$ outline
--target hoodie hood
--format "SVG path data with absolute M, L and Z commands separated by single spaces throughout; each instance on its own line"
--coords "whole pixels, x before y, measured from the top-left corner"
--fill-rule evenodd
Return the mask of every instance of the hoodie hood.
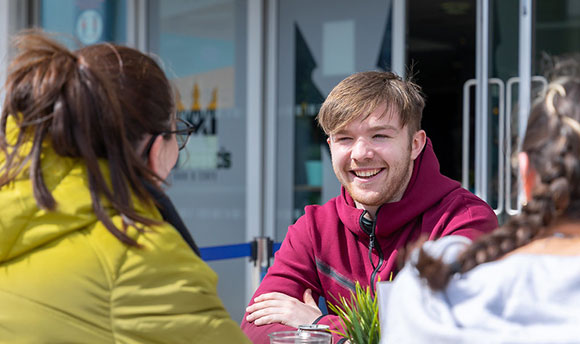
M 419 216 L 432 207 L 448 194 L 461 187 L 459 183 L 441 174 L 439 164 L 434 152 L 431 141 L 427 139 L 424 149 L 414 162 L 413 172 L 406 190 L 401 201 L 383 204 L 376 213 L 377 228 L 375 233 L 377 237 L 384 237 L 388 236 Z M 358 234 L 363 234 L 359 222 L 364 210 L 357 209 L 354 201 L 345 188 L 341 186 L 341 196 L 345 202 L 337 202 L 339 216 L 348 229 Z
M 43 143 L 40 164 L 45 185 L 56 201 L 56 206 L 54 210 L 47 210 L 39 208 L 34 197 L 32 183 L 30 179 L 29 170 L 30 161 L 10 183 L 0 188 L 0 208 L 3 212 L 0 218 L 0 263 L 12 259 L 16 258 L 52 241 L 57 240 L 72 232 L 87 228 L 99 222 L 94 212 L 89 188 L 87 168 L 83 161 L 78 158 L 63 157 L 57 154 L 46 139 Z M 151 205 L 133 196 L 132 203 L 136 211 L 157 220 L 161 219 L 159 212 Z M 13 117 L 9 117 L 6 126 L 6 134 L 8 142 L 15 142 L 19 130 Z M 100 159 L 98 163 L 104 179 L 110 182 L 110 170 L 106 160 Z M 107 199 L 101 197 L 101 203 L 105 211 L 111 217 L 115 212 Z M 20 147 L 21 156 L 26 156 L 31 149 L 32 141 L 22 143 Z M 4 164 L 6 158 L 4 154 L 0 152 L 0 164 Z
M 52 211 L 41 209 L 37 206 L 27 168 L 11 183 L 3 187 L 0 193 L 0 208 L 4 211 L 0 221 L 0 262 L 16 258 L 49 242 L 97 221 L 92 208 L 92 204 L 86 180 L 86 171 L 82 163 L 74 159 L 59 157 L 52 150 L 44 149 L 42 160 L 42 167 L 44 179 L 48 189 L 52 194 L 57 203 L 56 209 Z

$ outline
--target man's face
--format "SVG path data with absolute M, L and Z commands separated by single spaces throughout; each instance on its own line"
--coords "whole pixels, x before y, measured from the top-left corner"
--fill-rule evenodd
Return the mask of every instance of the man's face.
M 390 114 L 385 114 L 386 104 L 376 108 L 366 120 L 356 119 L 340 130 L 330 135 L 328 141 L 332 157 L 332 163 L 334 171 L 338 179 L 354 200 L 358 208 L 366 209 L 374 212 L 383 203 L 399 201 L 402 197 L 412 174 L 413 162 L 422 150 L 425 142 L 425 133 L 421 129 L 411 137 L 407 127 L 401 127 L 398 113 Z

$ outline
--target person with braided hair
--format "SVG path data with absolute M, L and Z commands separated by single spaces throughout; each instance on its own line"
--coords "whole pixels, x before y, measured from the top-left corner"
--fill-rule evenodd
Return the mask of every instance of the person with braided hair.
M 179 147 L 177 136 L 187 137 L 189 129 L 178 130 L 173 91 L 169 81 L 155 60 L 135 49 L 107 43 L 96 44 L 71 51 L 44 33 L 33 31 L 16 36 L 17 53 L 9 67 L 4 92 L 4 103 L 0 120 L 0 308 L 0 343 L 249 343 L 248 339 L 230 317 L 217 294 L 217 276 L 200 257 L 197 247 L 161 187 L 177 160 Z
M 580 78 L 577 74 L 559 77 L 550 83 L 545 93 L 533 105 L 518 158 L 523 188 L 527 200 L 520 215 L 511 218 L 504 226 L 471 242 L 466 237 L 450 236 L 434 241 L 425 242 L 421 248 L 413 251 L 408 262 L 388 291 L 381 305 L 382 343 L 580 343 L 580 206 Z

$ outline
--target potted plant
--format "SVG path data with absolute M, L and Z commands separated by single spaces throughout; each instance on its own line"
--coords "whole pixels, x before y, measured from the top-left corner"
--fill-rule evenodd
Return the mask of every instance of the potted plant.
M 380 337 L 380 325 L 378 315 L 378 307 L 377 300 L 370 290 L 370 287 L 367 286 L 366 290 L 362 288 L 358 280 L 355 285 L 355 292 L 351 291 L 349 300 L 342 296 L 337 300 L 337 304 L 332 304 L 329 300 L 328 307 L 339 316 L 344 332 L 336 331 L 331 331 L 348 339 L 351 344 L 378 344 Z

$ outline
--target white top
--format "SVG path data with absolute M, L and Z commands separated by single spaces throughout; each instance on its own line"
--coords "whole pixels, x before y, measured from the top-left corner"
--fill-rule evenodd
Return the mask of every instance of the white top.
M 471 344 L 516 343 L 580 343 L 580 256 L 566 256 L 523 254 L 514 254 L 504 259 L 480 265 L 466 274 L 454 276 L 444 292 L 433 292 L 419 276 L 414 266 L 419 252 L 415 251 L 410 260 L 392 283 L 381 283 L 378 288 L 381 329 L 381 343 L 467 343 Z M 424 247 L 431 255 L 442 258 L 447 263 L 452 262 L 458 254 L 470 241 L 466 237 L 448 236 L 433 242 L 426 242 Z

